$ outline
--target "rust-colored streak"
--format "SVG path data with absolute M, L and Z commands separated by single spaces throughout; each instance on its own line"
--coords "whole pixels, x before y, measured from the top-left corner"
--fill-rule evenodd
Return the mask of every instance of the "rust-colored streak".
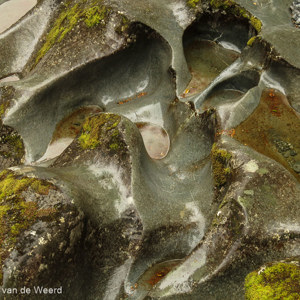
M 156 284 L 164 278 L 171 270 L 172 269 L 168 267 L 164 267 L 164 268 L 155 273 L 148 281 L 147 279 L 147 283 L 148 283 L 152 286 L 156 285 Z
M 145 96 L 148 94 L 145 92 L 141 92 L 143 93 L 140 93 L 133 97 L 125 99 L 121 101 L 118 101 L 117 104 L 120 105 L 125 104 L 129 102 L 138 98 L 140 98 Z
M 265 93 L 265 97 L 263 98 L 266 102 L 267 106 L 268 104 L 269 112 L 273 115 L 279 117 L 281 116 L 280 107 L 282 100 L 279 95 L 275 93 L 274 89 L 270 89 L 268 93 Z

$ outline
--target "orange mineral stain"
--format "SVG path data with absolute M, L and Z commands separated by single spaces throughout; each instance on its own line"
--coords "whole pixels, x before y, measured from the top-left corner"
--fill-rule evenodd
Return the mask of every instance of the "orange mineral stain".
M 300 181 L 300 174 L 297 174 L 293 169 L 293 165 L 300 160 L 300 141 L 299 137 L 300 127 L 300 114 L 291 107 L 286 96 L 280 92 L 274 89 L 265 89 L 262 93 L 259 105 L 248 118 L 235 128 L 235 131 L 233 135 L 235 139 L 261 153 L 275 160 L 280 163 L 291 172 Z
M 141 92 L 143 93 L 140 93 L 133 97 L 122 100 L 117 102 L 118 105 L 121 105 L 129 102 L 138 98 L 140 98 L 145 96 L 148 94 L 145 92 Z
M 156 285 L 156 284 L 164 278 L 171 270 L 171 268 L 167 267 L 164 268 L 155 273 L 147 282 L 152 286 Z

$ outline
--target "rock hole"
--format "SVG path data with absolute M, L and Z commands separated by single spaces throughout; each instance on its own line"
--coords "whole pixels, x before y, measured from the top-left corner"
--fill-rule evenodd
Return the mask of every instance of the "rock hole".
M 142 136 L 146 150 L 150 157 L 154 159 L 160 159 L 164 158 L 168 154 L 170 146 L 170 141 L 168 133 L 161 127 L 157 125 L 151 123 L 145 122 L 138 122 L 136 124 Z
M 185 55 L 192 78 L 182 97 L 189 96 L 193 94 L 201 92 L 206 89 L 211 82 L 225 69 L 231 65 L 240 55 L 241 50 L 246 46 L 248 38 L 249 26 L 247 23 L 224 17 L 204 15 L 193 23 L 184 33 L 183 42 Z
M 239 56 L 237 52 L 223 48 L 222 46 L 212 41 L 200 40 L 202 41 L 195 41 L 185 48 L 185 54 L 189 68 L 192 78 L 185 92 L 185 93 L 190 95 L 201 92 L 206 89 L 211 82 L 226 68 L 234 62 Z
M 244 93 L 240 91 L 232 89 L 227 89 L 229 90 L 219 90 L 214 93 L 209 97 L 205 101 L 202 108 L 205 110 L 215 107 L 221 104 L 230 103 L 239 99 L 244 95 Z

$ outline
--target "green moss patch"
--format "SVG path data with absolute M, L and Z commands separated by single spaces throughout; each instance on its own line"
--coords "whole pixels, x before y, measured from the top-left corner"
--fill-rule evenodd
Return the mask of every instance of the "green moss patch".
M 105 18 L 107 14 L 107 10 L 105 6 L 94 6 L 90 8 L 89 8 L 84 11 L 84 21 L 87 27 L 92 27 L 101 23 Z
M 262 28 L 262 24 L 260 20 L 257 18 L 253 16 L 250 17 L 250 22 L 253 27 L 258 33 L 260 32 Z
M 39 51 L 36 58 L 36 64 L 41 60 L 48 51 L 52 48 L 55 43 L 61 42 L 68 33 L 78 24 L 82 22 L 89 28 L 93 27 L 97 25 L 105 25 L 106 21 L 109 11 L 106 6 L 102 4 L 102 1 L 96 1 L 82 0 L 72 6 L 69 4 L 65 5 L 61 12 L 55 21 L 50 31 L 46 37 L 45 41 L 43 45 Z
M 212 151 L 211 149 L 211 154 L 213 170 L 213 174 L 216 187 L 220 187 L 226 184 L 228 178 L 231 174 L 232 172 L 230 166 L 229 167 L 229 162 L 231 158 L 232 157 L 230 153 L 225 150 L 221 149 L 218 148 L 216 144 L 213 144 Z
M 121 120 L 120 116 L 115 115 L 107 113 L 97 115 L 93 116 L 86 119 L 85 123 L 83 125 L 83 129 L 81 134 L 78 139 L 78 140 L 82 149 L 94 149 L 102 144 L 107 143 L 110 150 L 119 150 L 124 147 L 123 142 L 120 137 L 120 133 L 117 127 Z
M 248 40 L 247 45 L 247 46 L 251 47 L 256 39 L 257 37 L 258 36 L 253 36 L 255 37 L 252 37 Z
M 188 0 L 187 2 L 188 6 L 192 7 L 193 8 L 197 7 L 195 6 L 201 1 L 199 0 Z
M 2 265 L 4 261 L 8 256 L 10 251 L 15 245 L 18 237 L 23 231 L 27 229 L 38 220 L 51 220 L 56 216 L 57 212 L 54 208 L 39 209 L 38 204 L 33 201 L 26 201 L 22 193 L 30 189 L 34 192 L 41 195 L 47 195 L 51 189 L 56 189 L 56 187 L 49 182 L 39 179 L 16 175 L 12 171 L 6 170 L 0 173 L 0 283 L 2 280 Z
M 262 40 L 262 37 L 257 35 L 252 37 L 248 40 L 247 45 L 247 46 L 252 47 L 252 45 L 255 43 L 253 42 L 260 41 Z
M 245 296 L 247 300 L 265 300 L 269 299 L 276 300 L 282 299 L 287 300 L 296 300 L 300 299 L 300 267 L 296 265 L 288 263 L 278 263 L 273 265 L 272 265 L 259 272 L 255 271 L 251 273 L 246 277 L 245 284 L 245 288 L 246 292 Z

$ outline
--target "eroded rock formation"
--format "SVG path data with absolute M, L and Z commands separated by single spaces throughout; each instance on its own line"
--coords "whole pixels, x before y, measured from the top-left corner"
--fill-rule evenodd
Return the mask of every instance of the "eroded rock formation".
M 8 299 L 14 299 L 13 288 L 19 292 L 18 297 L 28 299 L 46 299 L 49 295 L 37 292 L 34 287 L 56 288 L 54 299 L 242 299 L 245 293 L 244 282 L 246 277 L 247 298 L 253 299 L 257 276 L 281 260 L 289 266 L 282 269 L 287 278 L 300 254 L 300 157 L 299 122 L 300 37 L 297 20 L 297 1 L 193 0 L 178 0 L 94 1 L 90 0 L 52 1 L 41 0 L 15 24 L 0 34 L 0 105 L 1 123 L 0 146 L 0 263 L 1 293 Z M 19 294 L 22 286 L 32 289 L 30 296 Z M 4 5 L 15 5 L 11 1 L 0 1 L 0 12 Z

